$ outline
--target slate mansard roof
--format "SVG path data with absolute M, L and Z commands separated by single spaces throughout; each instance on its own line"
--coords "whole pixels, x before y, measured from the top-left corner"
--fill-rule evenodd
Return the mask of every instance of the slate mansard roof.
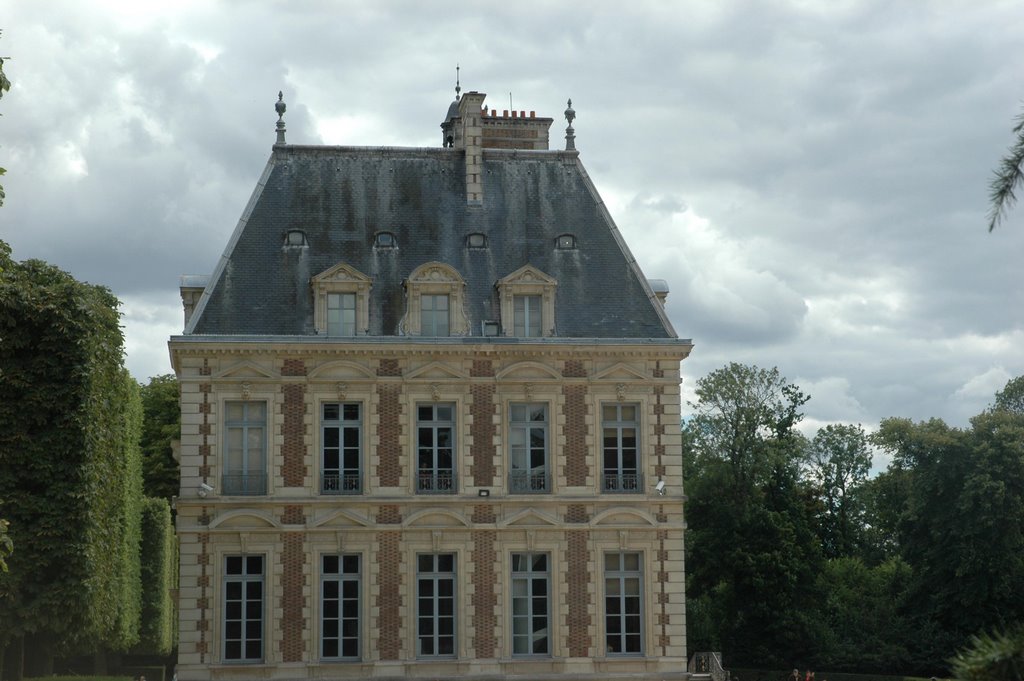
M 185 330 L 186 336 L 315 336 L 313 277 L 343 262 L 371 278 L 368 336 L 396 336 L 407 305 L 404 281 L 419 265 L 438 260 L 456 269 L 464 279 L 469 335 L 484 343 L 481 321 L 501 319 L 496 281 L 529 264 L 557 280 L 553 339 L 676 339 L 662 305 L 637 266 L 574 151 L 483 150 L 483 203 L 476 205 L 466 202 L 466 153 L 464 149 L 331 147 L 277 144 L 250 201 Z M 395 235 L 396 248 L 375 248 L 378 231 Z M 466 241 L 471 232 L 486 235 L 485 248 L 471 248 Z M 288 231 L 302 230 L 305 246 L 286 245 Z M 558 248 L 558 236 L 573 235 L 576 248 Z

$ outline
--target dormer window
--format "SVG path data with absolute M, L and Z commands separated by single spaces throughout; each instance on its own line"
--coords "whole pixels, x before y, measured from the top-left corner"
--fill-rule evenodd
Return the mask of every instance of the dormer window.
M 575 249 L 577 246 L 576 237 L 572 234 L 562 234 L 556 238 L 556 248 L 561 249 Z
M 464 312 L 465 300 L 465 282 L 456 270 L 448 265 L 438 262 L 430 262 L 419 267 L 411 273 L 406 283 L 407 310 L 401 326 L 405 334 L 424 336 L 466 336 L 469 331 L 468 321 Z
M 295 229 L 286 231 L 284 241 L 284 248 L 300 248 L 307 245 L 306 236 L 302 230 Z
M 394 234 L 390 232 L 383 231 L 377 233 L 375 236 L 375 240 L 374 244 L 375 248 L 382 248 L 386 249 L 397 248 L 397 240 Z
M 339 264 L 313 277 L 311 281 L 315 298 L 314 302 L 315 326 L 317 333 L 333 337 L 349 337 L 367 334 L 369 325 L 369 294 L 372 283 L 371 279 L 357 270 L 345 264 Z
M 507 335 L 522 338 L 554 336 L 554 300 L 557 281 L 528 264 L 497 282 L 499 293 L 501 312 L 501 325 Z
M 466 242 L 468 248 L 475 249 L 482 249 L 487 247 L 487 240 L 485 235 L 481 233 L 472 233 L 467 236 Z

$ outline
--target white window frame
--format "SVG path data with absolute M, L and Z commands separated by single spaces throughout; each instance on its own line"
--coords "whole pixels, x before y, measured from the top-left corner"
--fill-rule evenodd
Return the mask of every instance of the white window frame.
M 641 404 L 630 402 L 604 402 L 600 404 L 601 414 L 600 457 L 601 473 L 600 480 L 601 492 L 605 493 L 638 494 L 644 491 L 641 442 Z M 624 462 L 630 448 L 625 446 L 626 437 L 625 433 L 631 428 L 634 436 L 633 455 L 635 459 L 635 466 L 631 468 L 626 466 Z M 635 417 L 631 420 L 622 418 L 623 407 L 633 408 Z M 615 444 L 610 448 L 606 442 L 609 430 L 614 433 Z M 606 419 L 605 409 L 615 409 L 615 419 Z M 614 460 L 613 465 L 609 465 L 609 454 Z
M 222 458 L 221 485 L 221 494 L 228 496 L 262 496 L 267 494 L 268 480 L 267 443 L 267 431 L 269 424 L 269 402 L 264 400 L 226 400 L 223 404 L 224 423 L 223 432 L 224 453 Z M 230 442 L 233 433 L 237 431 L 241 432 L 241 469 L 229 468 L 229 462 L 232 456 Z M 259 448 L 257 470 L 250 470 L 251 462 L 250 450 L 253 445 Z M 249 411 L 253 405 L 262 405 L 263 415 L 261 420 L 250 418 Z M 242 419 L 230 419 L 229 412 L 233 406 L 242 406 Z M 258 440 L 250 440 L 250 431 L 257 428 L 261 430 Z M 234 478 L 238 478 L 240 485 L 236 484 Z
M 448 295 L 448 336 L 465 336 L 469 334 L 469 323 L 465 311 L 465 282 L 460 274 L 449 265 L 438 262 L 429 262 L 416 268 L 404 283 L 406 290 L 406 312 L 400 324 L 401 333 L 415 336 L 432 335 L 423 328 L 423 296 Z
M 644 581 L 643 577 L 644 559 L 643 551 L 607 551 L 603 554 L 604 576 L 604 586 L 605 650 L 608 657 L 636 657 L 644 655 L 645 645 L 645 618 Z M 626 568 L 627 557 L 635 556 L 637 565 L 635 569 Z M 635 650 L 627 650 L 631 638 L 636 642 Z M 636 613 L 630 613 L 630 600 L 635 604 Z M 609 570 L 609 566 L 613 557 L 616 562 Z M 628 592 L 635 590 L 635 594 Z
M 495 286 L 498 290 L 501 313 L 501 324 L 504 336 L 531 337 L 547 337 L 554 336 L 555 300 L 557 281 L 534 267 L 526 265 L 499 280 Z M 536 312 L 540 314 L 539 333 L 535 336 L 524 323 L 524 319 L 517 325 L 516 303 L 518 298 L 539 296 L 540 305 Z M 519 327 L 523 327 L 523 336 L 519 332 Z
M 350 400 L 346 401 L 322 401 L 319 406 L 320 428 L 320 495 L 358 495 L 364 493 L 364 469 L 365 465 L 364 448 L 364 410 L 362 402 Z M 353 448 L 352 444 L 346 444 L 347 435 L 354 432 L 356 440 L 355 448 L 356 467 L 348 466 L 346 459 Z M 338 466 L 327 469 L 327 458 L 333 449 L 337 450 Z M 329 406 L 336 406 L 338 410 L 338 418 L 328 419 L 326 414 Z M 328 447 L 330 430 L 337 430 L 337 445 Z M 346 418 L 346 408 L 353 407 L 357 410 L 356 419 Z
M 458 655 L 458 584 L 457 580 L 458 556 L 456 552 L 424 553 L 416 553 L 416 568 L 415 611 L 416 615 L 415 626 L 416 654 L 417 658 L 442 659 L 455 659 Z M 441 634 L 439 625 L 445 616 L 439 613 L 442 600 L 450 600 L 451 634 Z M 439 653 L 442 638 L 451 638 L 451 652 Z M 440 570 L 441 557 L 451 558 L 451 571 Z M 441 587 L 445 582 L 450 584 L 450 597 L 440 595 Z M 429 617 L 432 625 L 430 633 L 422 630 L 425 619 Z M 426 600 L 430 601 L 432 613 L 424 614 L 422 609 Z M 424 559 L 429 559 L 431 564 L 429 570 L 422 569 Z M 424 653 L 424 644 L 429 639 L 432 651 Z M 430 583 L 430 594 L 424 594 L 424 585 Z
M 417 494 L 456 494 L 458 489 L 457 470 L 458 457 L 456 435 L 457 404 L 453 402 L 420 402 L 415 405 L 416 412 L 415 455 L 415 489 Z M 445 449 L 449 450 L 450 466 L 439 466 L 439 460 L 444 454 Z M 440 408 L 450 409 L 451 419 L 438 418 Z M 428 452 L 431 460 L 429 467 L 423 467 L 422 456 Z M 445 447 L 441 446 L 443 432 L 447 432 L 449 445 Z M 422 409 L 431 409 L 431 418 L 421 418 Z M 429 431 L 430 435 L 429 441 L 420 440 L 424 433 L 420 431 Z
M 334 661 L 357 661 L 362 659 L 363 631 L 362 603 L 363 583 L 363 564 L 362 555 L 358 553 L 321 553 L 320 578 L 320 603 L 319 652 L 321 660 Z M 344 635 L 344 621 L 356 621 L 356 633 L 354 637 Z M 343 654 L 345 639 L 355 642 L 355 653 L 350 655 Z M 327 618 L 328 601 L 337 601 L 337 614 L 333 617 Z M 338 569 L 334 572 L 328 572 L 326 568 L 328 559 L 337 559 Z M 337 624 L 337 636 L 327 637 L 328 624 L 332 622 Z M 345 615 L 345 600 L 351 605 L 354 600 L 355 616 Z M 330 639 L 337 647 L 337 655 L 327 655 L 327 645 Z M 345 584 L 355 584 L 355 597 L 345 595 Z M 336 597 L 328 598 L 328 592 L 333 584 L 337 588 Z M 353 559 L 355 563 L 355 571 L 346 571 L 346 563 L 350 566 Z
M 550 409 L 547 402 L 510 402 L 508 406 L 509 420 L 508 458 L 509 472 L 509 494 L 539 494 L 552 493 L 552 483 Z M 537 471 L 533 463 L 533 456 L 536 452 L 532 437 L 538 434 L 544 439 L 540 449 L 543 456 L 542 471 Z M 543 409 L 543 420 L 538 421 L 531 418 L 535 408 Z M 525 418 L 521 418 L 516 413 L 525 410 Z
M 367 334 L 369 327 L 369 296 L 373 280 L 347 264 L 340 263 L 313 277 L 311 281 L 315 299 L 314 304 L 314 324 L 318 334 L 335 337 L 358 336 Z M 354 327 L 333 329 L 329 324 L 329 298 L 331 294 L 350 294 L 355 296 Z
M 250 664 L 263 663 L 267 639 L 266 616 L 268 599 L 266 590 L 267 556 L 262 554 L 232 553 L 222 556 L 223 571 L 222 576 L 222 657 L 224 662 L 230 664 Z M 250 600 L 249 585 L 254 583 L 260 584 L 260 603 L 258 624 L 260 632 L 260 636 L 249 638 L 248 633 L 250 622 L 248 605 Z M 237 620 L 239 624 L 239 656 L 229 657 L 229 625 Z M 240 583 L 240 598 L 230 600 L 239 600 L 239 617 L 229 619 L 229 608 L 230 584 Z M 229 574 L 228 566 L 232 558 L 241 560 L 242 573 Z M 248 644 L 255 641 L 259 642 L 259 654 L 256 658 L 248 656 Z M 257 558 L 261 561 L 259 574 L 250 574 L 249 569 L 249 561 Z
M 530 552 L 512 552 L 511 557 L 510 602 L 511 600 L 510 623 L 511 653 L 513 657 L 551 657 L 553 638 L 551 560 L 550 552 Z M 544 586 L 544 613 L 537 613 L 534 609 L 540 596 L 536 594 L 535 587 L 539 584 Z M 542 640 L 534 628 L 537 617 L 543 617 L 546 624 Z M 525 639 L 529 648 L 529 652 L 517 652 L 517 641 Z M 535 558 L 543 557 L 545 561 L 543 570 L 533 569 Z M 517 621 L 526 620 L 526 633 L 517 633 Z M 532 650 L 539 639 L 544 641 L 544 650 L 539 652 Z M 524 568 L 516 569 L 517 557 Z M 526 594 L 518 593 L 524 586 Z

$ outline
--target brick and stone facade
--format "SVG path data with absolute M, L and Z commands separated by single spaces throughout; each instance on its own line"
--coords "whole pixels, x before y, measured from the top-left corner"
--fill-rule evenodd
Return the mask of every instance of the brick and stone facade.
M 553 251 L 548 261 L 500 251 L 501 233 L 472 225 L 494 208 L 493 163 L 530 163 L 562 196 L 589 186 L 574 152 L 520 151 L 521 157 L 494 156 L 486 130 L 512 140 L 516 126 L 474 111 L 484 96 L 466 97 L 461 104 L 465 124 L 450 155 L 445 192 L 465 181 L 466 218 L 426 218 L 427 207 L 409 213 L 434 228 L 456 230 L 457 253 L 434 252 L 390 223 L 395 215 L 378 216 L 406 250 L 381 249 L 376 230 L 361 237 L 378 265 L 363 263 L 357 245 L 318 256 L 318 216 L 304 213 L 293 221 L 306 231 L 279 243 L 286 206 L 311 204 L 274 195 L 276 172 L 299 174 L 305 161 L 332 154 L 331 173 L 355 163 L 365 174 L 403 157 L 395 150 L 369 154 L 275 147 L 275 155 L 232 244 L 271 240 L 264 263 L 251 261 L 252 246 L 225 254 L 232 266 L 214 273 L 200 297 L 193 286 L 186 291 L 187 332 L 170 340 L 171 358 L 181 385 L 181 491 L 176 513 L 181 555 L 179 679 L 336 679 L 473 678 L 686 679 L 683 488 L 680 423 L 680 364 L 692 346 L 674 335 L 663 308 L 632 262 L 603 207 L 595 203 L 587 219 L 552 218 L 544 236 Z M 467 331 L 455 338 L 422 338 L 403 327 L 409 296 L 419 294 L 402 279 L 431 261 L 446 264 L 467 282 L 457 298 Z M 320 333 L 329 328 L 312 299 L 317 289 L 292 286 L 340 264 L 362 274 L 356 306 L 371 326 L 343 339 Z M 526 266 L 545 275 L 544 338 L 492 338 L 482 329 L 514 315 L 497 296 L 497 285 Z M 442 619 L 425 620 L 426 575 L 452 586 L 452 649 L 436 655 L 420 639 Z M 444 407 L 452 461 L 450 487 L 422 477 L 424 445 L 437 406 Z M 521 654 L 523 619 L 513 621 L 522 597 L 524 557 L 540 561 L 544 591 L 529 607 L 544 609 L 544 627 L 529 619 L 530 654 Z M 588 280 L 571 265 L 577 251 L 556 252 L 568 243 L 574 249 L 594 248 L 628 278 L 587 301 L 583 293 L 612 275 Z M 544 449 L 544 466 L 512 464 L 524 427 L 511 413 L 524 404 L 543 416 L 529 446 Z M 326 465 L 342 423 L 344 405 L 356 471 Z M 609 473 L 608 447 L 634 447 L 638 453 L 628 472 Z M 626 584 L 637 619 L 611 619 L 612 598 Z M 493 271 L 482 275 L 464 263 L 486 248 Z M 288 293 L 275 308 L 276 268 L 287 270 Z M 545 150 L 548 118 L 516 121 L 523 130 L 542 130 Z M 388 175 L 408 184 L 423 153 L 415 151 L 410 169 Z M 422 559 L 438 556 L 451 561 L 435 576 Z M 629 444 L 612 445 L 623 420 L 631 431 Z M 623 651 L 618 626 L 637 632 Z M 324 235 L 348 230 L 324 221 Z M 620 308 L 591 313 L 591 307 L 615 303 Z M 343 624 L 340 593 L 349 599 Z M 277 164 L 297 153 L 289 170 Z M 477 229 L 480 242 L 463 240 Z

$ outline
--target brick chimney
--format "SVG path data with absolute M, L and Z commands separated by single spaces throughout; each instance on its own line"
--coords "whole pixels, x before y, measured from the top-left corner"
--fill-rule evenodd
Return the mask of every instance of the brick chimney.
M 483 135 L 481 122 L 482 110 L 482 105 L 486 95 L 482 93 L 472 91 L 463 94 L 459 102 L 459 114 L 461 133 L 456 138 L 465 150 L 466 201 L 468 205 L 483 205 Z

